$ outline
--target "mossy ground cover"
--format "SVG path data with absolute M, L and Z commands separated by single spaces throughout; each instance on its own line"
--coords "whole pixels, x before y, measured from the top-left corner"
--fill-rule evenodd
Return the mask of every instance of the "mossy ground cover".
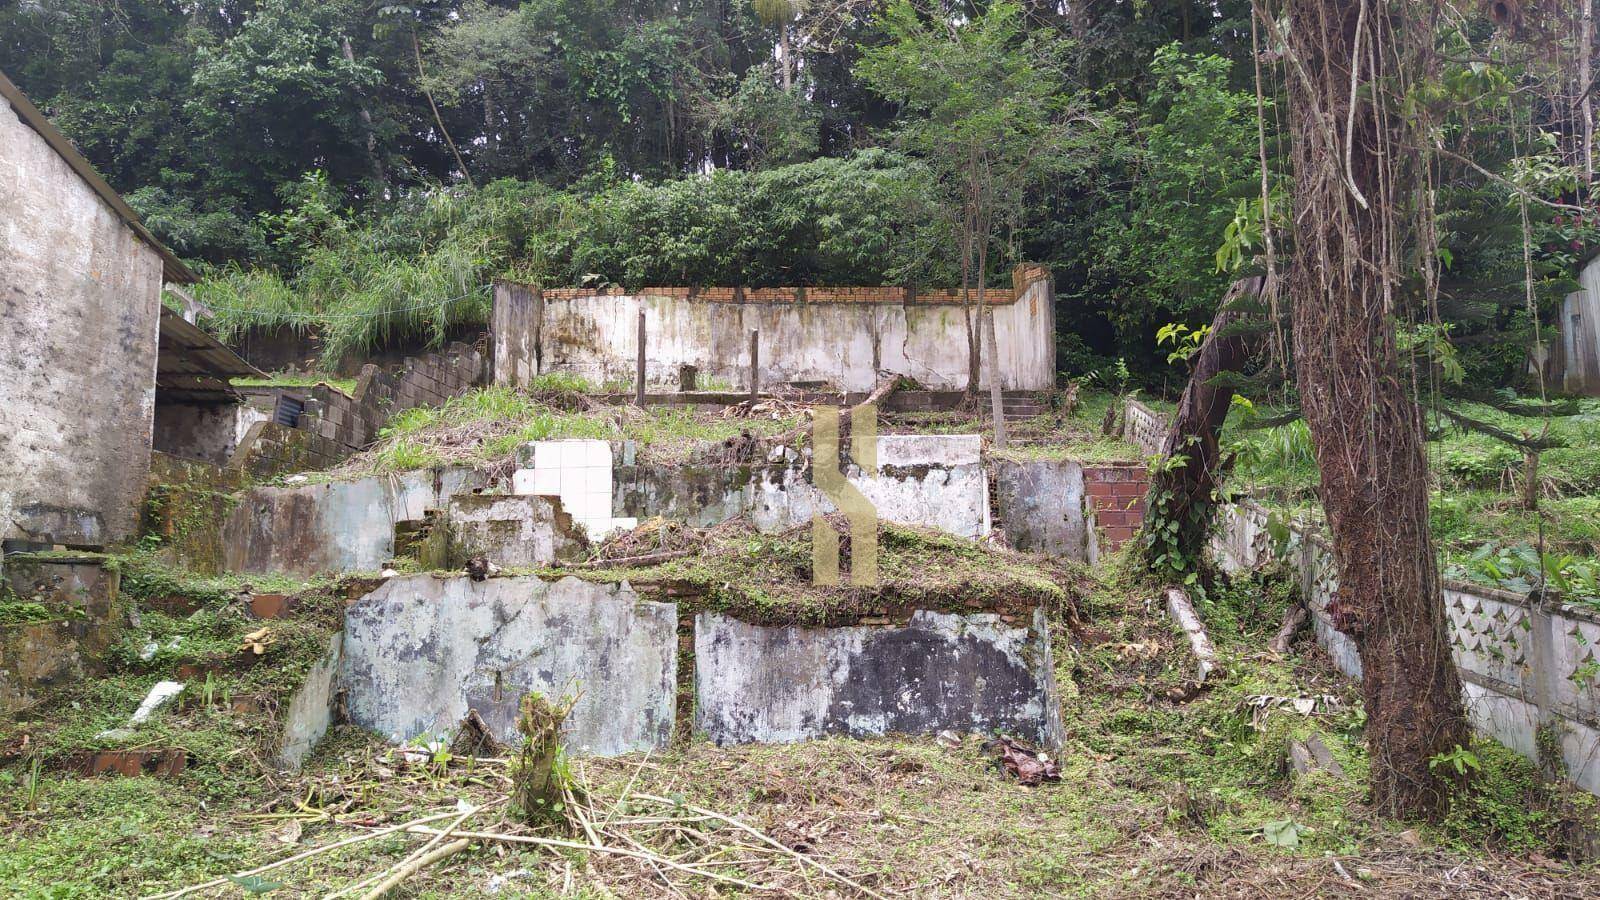
M 546 575 L 574 574 L 589 580 L 672 587 L 684 596 L 678 601 L 692 608 L 717 609 L 757 624 L 831 625 L 852 622 L 860 616 L 900 616 L 918 609 L 953 612 L 990 611 L 1021 616 L 1041 607 L 1066 617 L 1071 615 L 1079 582 L 1086 577 L 1080 569 L 1053 564 L 936 531 L 880 522 L 878 534 L 878 583 L 868 586 L 851 582 L 853 552 L 848 521 L 840 514 L 827 519 L 840 536 L 841 584 L 821 585 L 814 583 L 811 525 L 776 534 L 762 534 L 739 520 L 701 532 L 648 521 L 636 531 L 659 539 L 619 536 L 583 568 L 552 568 L 539 571 Z M 679 548 L 694 552 L 647 566 L 609 566 L 608 559 Z
M 376 443 L 335 470 L 337 478 L 450 464 L 471 465 L 505 463 L 524 442 L 570 438 L 637 441 L 641 460 L 670 463 L 685 461 L 692 453 L 742 435 L 767 436 L 790 431 L 800 423 L 798 418 L 783 416 L 734 417 L 680 406 L 650 406 L 642 409 L 629 405 L 602 405 L 587 398 L 582 382 L 546 377 L 527 392 L 498 387 L 477 388 L 438 407 L 421 407 L 400 412 L 383 428 Z
M 1202 608 L 1227 667 L 1212 688 L 1183 703 L 1168 698 L 1192 667 L 1181 638 L 1157 611 L 1153 589 L 1114 569 L 1074 584 L 1078 618 L 1053 622 L 1065 737 L 1061 783 L 1025 789 L 999 776 L 974 737 L 953 748 L 924 738 L 832 739 L 796 745 L 719 748 L 700 741 L 649 755 L 571 761 L 574 775 L 596 800 L 646 792 L 734 815 L 889 897 L 1479 896 L 1509 889 L 1525 897 L 1594 896 L 1600 884 L 1592 865 L 1568 859 L 1567 831 L 1593 817 L 1593 802 L 1543 785 L 1525 762 L 1488 746 L 1473 747 L 1481 766 L 1476 785 L 1442 827 L 1379 820 L 1364 805 L 1365 754 L 1359 696 L 1304 635 L 1283 660 L 1261 651 L 1290 594 L 1271 577 L 1213 585 Z M 368 733 L 338 728 L 297 776 L 283 773 L 260 756 L 258 735 L 221 706 L 181 705 L 159 714 L 148 733 L 152 746 L 176 742 L 193 750 L 194 763 L 178 778 L 83 778 L 15 756 L 0 767 L 0 878 L 10 897 L 131 897 L 196 883 L 393 823 L 505 796 L 506 768 L 435 750 L 408 759 Z M 678 897 L 645 862 L 593 852 L 478 845 L 418 875 L 398 897 Z M 39 742 L 73 743 L 117 722 L 167 663 L 157 658 L 147 671 L 127 671 L 65 694 L 29 719 Z M 271 874 L 269 896 L 319 896 L 393 864 L 426 839 L 394 836 L 353 846 Z M 1284 767 L 1285 741 L 1320 734 L 1345 770 L 1297 780 Z M 205 606 L 190 629 L 222 638 L 229 613 Z M 756 896 L 752 892 L 688 880 L 700 896 Z M 471 823 L 483 831 L 515 828 L 496 809 Z M 788 889 L 813 896 L 822 886 L 793 881 Z M 794 550 L 751 546 L 752 558 Z M 245 896 L 231 884 L 212 896 Z

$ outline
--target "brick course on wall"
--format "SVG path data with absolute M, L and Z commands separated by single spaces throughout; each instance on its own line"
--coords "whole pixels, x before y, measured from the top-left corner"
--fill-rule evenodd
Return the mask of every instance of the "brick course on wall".
M 1083 465 L 1085 505 L 1099 534 L 1101 552 L 1113 551 L 1132 538 L 1142 524 L 1145 510 L 1145 498 L 1149 483 L 1148 471 L 1144 466 L 1126 465 L 1111 465 L 1101 466 Z

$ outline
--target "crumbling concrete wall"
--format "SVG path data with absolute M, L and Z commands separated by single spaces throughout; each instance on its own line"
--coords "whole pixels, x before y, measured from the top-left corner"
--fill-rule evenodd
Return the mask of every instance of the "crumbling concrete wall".
M 1024 461 L 1001 459 L 995 461 L 996 492 L 1003 530 L 1008 544 L 1016 550 L 1041 553 L 1051 557 L 1090 562 L 1095 553 L 1095 540 L 1086 519 L 1083 468 L 1076 460 L 1038 460 Z
M 481 494 L 460 494 L 450 498 L 447 509 L 451 537 L 463 558 L 482 556 L 503 567 L 533 567 L 580 559 L 587 553 L 587 540 L 578 523 L 563 510 L 561 501 L 554 497 Z
M 350 721 L 397 741 L 455 730 L 469 709 L 477 711 L 499 742 L 518 742 L 515 723 L 522 695 L 536 690 L 550 697 L 578 696 L 564 728 L 565 745 L 575 753 L 612 755 L 667 746 L 673 729 L 678 657 L 676 604 L 641 601 L 627 586 L 599 585 L 569 577 L 552 583 L 534 577 L 496 578 L 481 581 L 422 575 L 392 579 L 348 608 L 340 680 Z
M 163 262 L 37 133 L 0 102 L 0 323 L 0 381 L 5 397 L 0 404 L 0 538 L 90 546 L 126 539 L 133 533 L 149 465 Z
M 742 386 L 749 385 L 751 330 L 760 331 L 759 368 L 763 385 L 816 381 L 846 391 L 869 391 L 880 381 L 880 372 L 908 376 L 931 390 L 953 390 L 967 387 L 969 371 L 960 291 L 911 292 L 897 287 L 839 288 L 644 288 L 630 295 L 577 290 L 536 290 L 504 282 L 497 284 L 493 334 L 496 383 L 525 386 L 535 374 L 570 371 L 597 383 L 634 377 L 638 346 L 638 314 L 645 312 L 647 382 L 674 385 L 681 365 L 695 365 L 700 374 Z M 1046 391 L 1055 385 L 1053 289 L 1049 270 L 1031 265 L 1018 270 L 1012 291 L 991 291 L 1003 388 Z
M 101 660 L 124 624 L 119 591 L 120 581 L 117 569 L 106 567 L 98 557 L 34 557 L 15 555 L 7 558 L 0 590 L 0 603 L 10 621 L 0 620 L 0 715 L 9 715 L 38 701 L 44 692 L 104 671 Z
M 394 523 L 422 518 L 427 509 L 442 507 L 449 498 L 483 485 L 483 475 L 466 468 L 446 468 L 291 487 L 258 487 L 246 491 L 224 521 L 221 531 L 227 571 L 307 575 L 378 570 L 394 556 Z
M 310 669 L 300 687 L 290 698 L 283 715 L 277 760 L 288 770 L 296 772 L 333 723 L 335 704 L 335 686 L 342 659 L 342 633 L 331 635 L 325 654 Z
M 918 610 L 906 626 L 825 628 L 750 625 L 720 613 L 702 612 L 695 620 L 696 728 L 718 744 L 798 741 L 839 734 L 861 737 L 894 733 L 925 734 L 945 730 L 978 733 L 1001 731 L 1056 746 L 1062 738 L 1046 620 L 1041 610 L 1029 622 L 1008 625 L 995 614 L 951 615 Z
M 810 468 L 802 459 L 757 466 L 621 466 L 615 470 L 614 515 L 640 519 L 658 515 L 703 527 L 745 515 L 762 531 L 780 531 L 808 521 L 816 514 L 835 511 L 838 507 L 814 485 Z M 988 479 L 981 463 L 981 437 L 977 435 L 887 435 L 878 437 L 878 467 L 868 472 L 846 458 L 845 477 L 872 503 L 883 521 L 934 528 L 965 537 L 983 537 L 990 529 Z

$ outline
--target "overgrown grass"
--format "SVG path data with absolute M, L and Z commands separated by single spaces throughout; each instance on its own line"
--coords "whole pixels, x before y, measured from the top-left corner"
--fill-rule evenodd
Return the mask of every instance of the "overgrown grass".
M 265 378 L 234 378 L 229 382 L 236 387 L 313 387 L 319 384 L 326 384 L 348 395 L 354 391 L 358 379 L 318 373 L 274 373 Z
M 658 406 L 641 410 L 627 405 L 581 410 L 584 401 L 575 396 L 590 387 L 575 376 L 547 376 L 529 393 L 496 386 L 472 390 L 438 407 L 419 407 L 399 413 L 384 427 L 376 444 L 340 468 L 342 473 L 400 471 L 445 464 L 497 462 L 511 456 L 522 443 L 551 439 L 636 440 L 643 458 L 660 462 L 682 462 L 696 451 L 745 434 L 770 437 L 798 426 L 799 418 L 732 418 L 682 407 Z

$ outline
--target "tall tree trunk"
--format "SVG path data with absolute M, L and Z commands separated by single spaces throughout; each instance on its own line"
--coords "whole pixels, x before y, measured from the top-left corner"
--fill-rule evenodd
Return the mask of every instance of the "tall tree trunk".
M 988 358 L 988 377 L 993 429 L 993 444 L 995 448 L 1005 448 L 1007 440 L 1003 395 L 997 340 L 993 312 L 985 298 L 987 270 L 987 240 L 978 249 L 978 264 L 977 303 L 984 340 L 984 352 Z
M 1452 786 L 1448 767 L 1430 767 L 1430 758 L 1469 743 L 1459 680 L 1448 644 L 1436 556 L 1429 530 L 1428 479 L 1421 415 L 1400 368 L 1394 333 L 1395 297 L 1404 260 L 1398 199 L 1408 193 L 1397 181 L 1401 168 L 1416 162 L 1405 150 L 1403 126 L 1386 106 L 1384 94 L 1402 73 L 1397 68 L 1417 53 L 1375 0 L 1289 0 L 1287 29 L 1296 248 L 1288 274 L 1298 388 L 1321 474 L 1319 491 L 1331 532 L 1340 587 L 1328 610 L 1336 626 L 1354 639 L 1362 662 L 1373 804 L 1390 815 L 1438 818 L 1447 810 Z
M 1224 474 L 1219 434 L 1231 407 L 1233 390 L 1211 384 L 1219 374 L 1241 371 L 1253 353 L 1255 342 L 1232 330 L 1247 317 L 1238 307 L 1240 297 L 1260 295 L 1262 279 L 1258 277 L 1236 281 L 1224 295 L 1207 335 L 1193 361 L 1193 369 L 1162 447 L 1162 456 L 1184 455 L 1186 461 L 1180 466 L 1157 466 L 1149 490 L 1145 519 L 1148 535 L 1163 522 L 1178 522 L 1178 530 L 1170 540 L 1157 535 L 1150 564 L 1161 574 L 1194 571 L 1205 546 L 1216 502 L 1215 491 Z
M 1582 162 L 1584 174 L 1584 196 L 1587 201 L 1594 172 L 1593 146 L 1594 134 L 1594 114 L 1591 94 L 1593 82 L 1592 76 L 1593 12 L 1593 0 L 1580 0 L 1581 8 L 1578 63 L 1579 71 L 1580 110 L 1582 119 Z
M 376 135 L 372 115 L 363 100 L 358 106 L 358 118 L 365 141 L 365 149 L 373 181 L 381 188 L 386 182 L 383 166 L 376 152 Z M 351 41 L 347 36 L 341 36 L 342 55 L 347 63 L 354 66 L 355 58 Z
M 780 35 L 781 76 L 783 89 L 786 93 L 792 91 L 793 84 L 792 53 L 790 39 L 790 26 L 786 21 L 779 25 Z

